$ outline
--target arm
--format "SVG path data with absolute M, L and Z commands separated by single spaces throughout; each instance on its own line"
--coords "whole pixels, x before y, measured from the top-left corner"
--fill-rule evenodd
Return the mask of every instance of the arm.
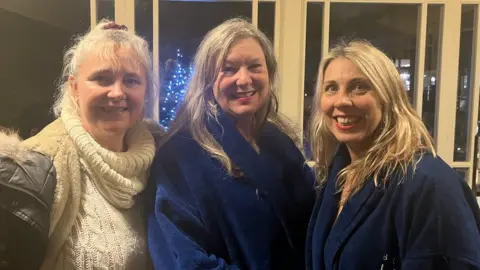
M 447 172 L 441 177 L 428 177 L 420 173 L 413 178 L 411 192 L 404 200 L 403 214 L 400 218 L 401 222 L 397 223 L 397 229 L 402 228 L 398 234 L 400 243 L 400 251 L 402 255 L 402 269 L 415 270 L 426 270 L 430 269 L 441 270 L 480 270 L 480 244 L 479 215 L 480 211 L 473 195 L 467 184 L 454 173 Z
M 153 212 L 148 213 L 148 244 L 152 259 L 155 269 L 207 269 L 211 270 L 230 269 L 241 269 L 234 265 L 230 265 L 222 258 L 213 254 L 208 253 L 215 238 L 208 232 L 204 226 L 198 209 L 192 193 L 177 164 L 173 164 L 171 155 L 167 164 L 155 163 L 151 181 L 156 181 L 156 185 L 155 204 Z

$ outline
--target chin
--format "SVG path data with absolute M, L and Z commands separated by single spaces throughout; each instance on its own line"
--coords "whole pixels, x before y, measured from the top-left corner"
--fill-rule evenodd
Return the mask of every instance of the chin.
M 107 123 L 103 123 L 102 128 L 108 133 L 125 133 L 132 125 L 128 124 L 130 123 L 116 122 L 105 122 Z
M 360 135 L 352 134 L 342 134 L 338 136 L 335 136 L 337 140 L 341 143 L 346 144 L 356 144 L 364 142 L 365 140 L 364 136 Z
M 238 108 L 234 108 L 236 109 L 232 110 L 237 116 L 252 116 L 261 108 L 251 107 L 240 107 Z

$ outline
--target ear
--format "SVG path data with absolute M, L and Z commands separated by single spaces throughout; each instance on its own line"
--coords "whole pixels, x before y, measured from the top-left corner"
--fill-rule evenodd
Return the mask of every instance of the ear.
M 68 79 L 68 84 L 69 82 L 70 89 L 72 92 L 71 94 L 74 99 L 77 100 L 78 100 L 78 82 L 77 82 L 75 77 L 71 75 L 70 75 Z

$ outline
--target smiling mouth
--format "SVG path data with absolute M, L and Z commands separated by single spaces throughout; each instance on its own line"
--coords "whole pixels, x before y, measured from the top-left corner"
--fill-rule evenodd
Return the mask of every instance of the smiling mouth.
M 235 99 L 245 98 L 250 97 L 257 93 L 257 91 L 248 91 L 244 92 L 237 92 L 232 95 Z
M 347 127 L 348 126 L 352 126 L 359 122 L 360 121 L 360 117 L 354 116 L 336 116 L 338 117 L 334 117 L 334 118 L 338 124 L 338 125 Z
M 101 107 L 102 111 L 106 113 L 120 113 L 128 110 L 128 108 L 126 107 Z

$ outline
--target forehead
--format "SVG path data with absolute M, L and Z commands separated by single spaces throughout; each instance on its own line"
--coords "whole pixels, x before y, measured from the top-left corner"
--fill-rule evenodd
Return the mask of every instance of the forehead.
M 325 71 L 324 77 L 324 81 L 342 81 L 346 80 L 347 81 L 354 78 L 366 78 L 362 71 L 350 60 L 344 57 L 340 57 L 335 59 L 330 62 Z
M 265 60 L 265 55 L 263 50 L 260 44 L 256 39 L 252 38 L 243 38 L 234 43 L 227 53 L 226 61 L 245 60 L 252 60 L 256 59 Z
M 109 70 L 115 72 L 121 71 L 131 73 L 135 73 L 139 75 L 144 75 L 145 71 L 145 65 L 140 61 L 140 57 L 138 55 L 133 49 L 116 46 L 110 46 L 106 45 L 98 48 L 87 53 L 79 68 L 79 72 L 93 72 L 97 70 Z

